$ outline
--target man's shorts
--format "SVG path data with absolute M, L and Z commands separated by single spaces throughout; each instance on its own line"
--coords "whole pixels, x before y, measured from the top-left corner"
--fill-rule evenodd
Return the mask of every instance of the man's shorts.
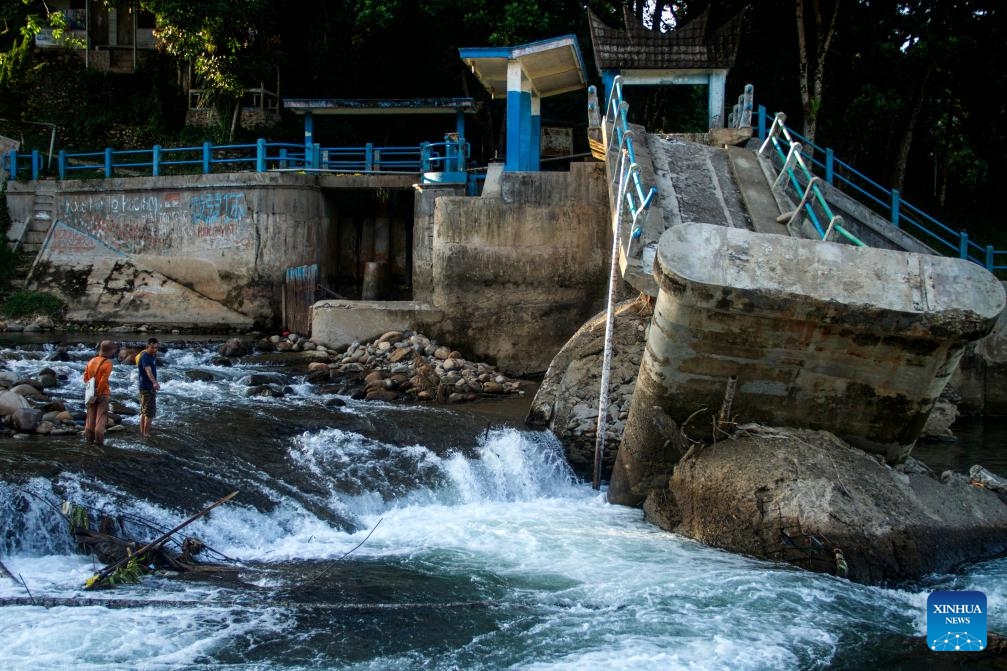
M 152 419 L 156 416 L 156 393 L 152 390 L 140 390 L 140 406 L 141 414 Z

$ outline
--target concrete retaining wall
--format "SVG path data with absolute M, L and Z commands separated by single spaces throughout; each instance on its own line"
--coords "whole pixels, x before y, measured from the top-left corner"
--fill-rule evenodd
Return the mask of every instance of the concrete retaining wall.
M 460 196 L 445 188 L 424 189 L 418 194 L 414 213 L 413 282 L 416 323 L 398 323 L 397 328 L 421 328 L 425 334 L 458 349 L 467 357 L 491 362 L 511 376 L 545 371 L 551 360 L 580 325 L 601 309 L 608 278 L 608 205 L 602 163 L 574 163 L 569 172 L 504 173 L 478 198 Z M 312 335 L 335 346 L 347 345 L 346 334 L 355 333 L 364 339 L 380 335 L 388 320 L 375 321 L 369 335 L 350 327 L 346 303 L 323 302 L 313 309 Z M 366 309 L 381 309 L 381 303 L 367 303 Z
M 68 320 L 143 323 L 162 326 L 246 328 L 257 322 L 268 326 L 280 312 L 281 290 L 286 267 L 319 263 L 324 274 L 330 245 L 327 206 L 315 177 L 302 175 L 242 173 L 198 176 L 64 181 L 55 184 L 54 222 L 31 273 L 30 286 L 62 294 L 69 306 Z M 12 183 L 12 217 L 31 217 L 33 191 Z

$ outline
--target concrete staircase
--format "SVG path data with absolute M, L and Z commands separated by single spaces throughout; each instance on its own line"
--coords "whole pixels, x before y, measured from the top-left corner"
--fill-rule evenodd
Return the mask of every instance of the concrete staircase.
M 33 256 L 39 252 L 46 237 L 55 219 L 56 208 L 54 192 L 40 187 L 35 193 L 31 216 L 22 235 L 20 243 L 20 249 Z

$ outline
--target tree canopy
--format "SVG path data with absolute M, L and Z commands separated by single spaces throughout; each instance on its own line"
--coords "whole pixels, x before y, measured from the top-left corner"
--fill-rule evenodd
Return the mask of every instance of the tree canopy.
M 1002 248 L 1007 236 L 992 225 L 996 202 L 994 194 L 1007 166 L 1007 115 L 1004 72 L 996 55 L 1005 40 L 1004 9 L 994 0 L 759 0 L 694 0 L 675 2 L 660 0 L 290 0 L 136 0 L 156 17 L 162 53 L 193 69 L 197 86 L 211 92 L 220 104 L 233 107 L 243 91 L 280 76 L 282 96 L 323 98 L 487 96 L 457 56 L 460 47 L 518 44 L 573 33 L 578 39 L 591 77 L 600 84 L 593 62 L 586 15 L 588 7 L 612 26 L 621 27 L 624 5 L 646 28 L 669 31 L 708 9 L 712 26 L 746 8 L 738 59 L 728 78 L 729 100 L 747 83 L 754 83 L 756 100 L 771 112 L 784 111 L 793 125 L 813 135 L 816 142 L 882 184 L 899 188 L 910 201 L 971 231 L 984 220 Z M 44 27 L 60 30 L 59 15 L 39 0 L 0 0 L 0 116 L 9 118 L 30 107 L 32 66 L 25 39 Z M 630 101 L 630 116 L 653 130 L 701 119 L 705 96 L 685 91 L 652 91 Z M 491 153 L 502 123 L 501 103 L 484 100 L 483 123 Z M 582 97 L 573 96 L 563 113 L 582 116 Z M 156 106 L 169 106 L 162 90 Z M 161 115 L 165 125 L 177 116 Z

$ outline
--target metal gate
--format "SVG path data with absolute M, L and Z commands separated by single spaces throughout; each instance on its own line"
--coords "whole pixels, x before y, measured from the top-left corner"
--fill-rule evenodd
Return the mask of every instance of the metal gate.
M 310 334 L 311 322 L 311 308 L 316 299 L 316 288 L 318 284 L 318 264 L 301 266 L 286 269 L 283 297 L 283 321 L 286 329 L 291 332 L 306 336 Z

